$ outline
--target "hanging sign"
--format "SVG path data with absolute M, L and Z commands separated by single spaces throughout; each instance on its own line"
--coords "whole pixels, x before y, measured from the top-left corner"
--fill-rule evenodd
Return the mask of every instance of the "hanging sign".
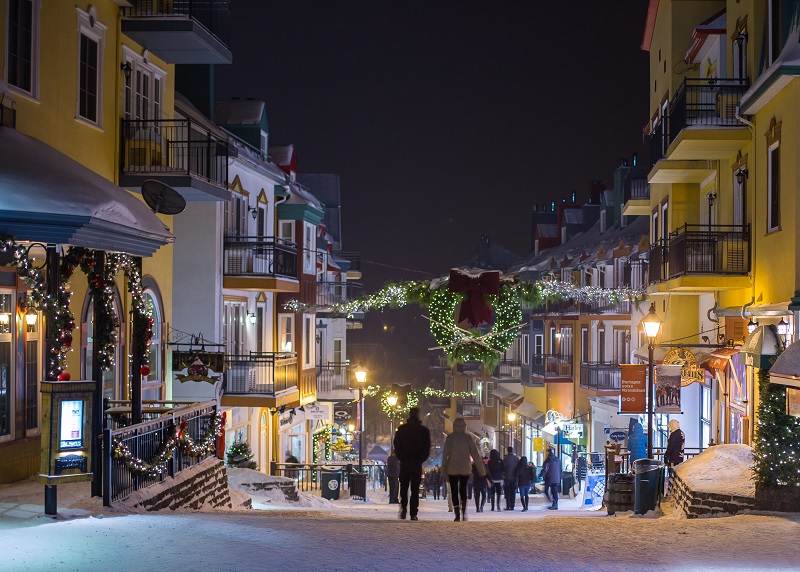
M 329 417 L 329 407 L 326 405 L 318 405 L 320 404 L 314 406 L 308 405 L 305 406 L 305 415 L 307 419 L 312 420 L 327 420 Z
M 584 428 L 584 424 L 580 423 L 566 423 L 563 427 L 563 431 L 570 437 L 583 437 Z
M 786 393 L 786 405 L 787 403 L 786 411 L 788 415 L 795 417 L 800 417 L 800 389 L 792 388 L 787 386 Z
M 621 364 L 620 391 L 620 413 L 634 414 L 646 412 L 646 388 L 647 366 L 636 364 Z
M 654 395 L 655 407 L 654 412 L 660 414 L 681 414 L 681 373 L 683 365 L 665 365 L 663 364 L 656 367 L 656 379 Z
M 676 348 L 668 352 L 664 357 L 662 363 L 666 365 L 681 365 L 680 376 L 680 380 L 681 386 L 687 386 L 694 382 L 703 383 L 705 376 L 705 370 L 699 366 L 696 358 L 692 352 L 685 348 Z

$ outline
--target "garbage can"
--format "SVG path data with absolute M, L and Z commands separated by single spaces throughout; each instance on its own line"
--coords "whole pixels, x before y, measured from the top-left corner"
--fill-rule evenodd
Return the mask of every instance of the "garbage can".
M 561 494 L 564 495 L 569 496 L 572 489 L 574 485 L 574 477 L 572 473 L 565 473 L 562 475 L 561 486 Z
M 322 467 L 320 471 L 321 475 L 320 481 L 321 493 L 322 498 L 330 500 L 339 500 L 342 481 L 342 472 L 341 468 L 331 467 Z
M 657 460 L 649 459 L 639 459 L 634 462 L 635 481 L 634 514 L 644 514 L 650 510 L 654 510 L 658 502 L 662 485 L 663 464 Z
M 348 477 L 348 483 L 350 495 L 351 498 L 359 498 L 366 501 L 366 494 L 367 474 L 365 473 L 351 472 Z

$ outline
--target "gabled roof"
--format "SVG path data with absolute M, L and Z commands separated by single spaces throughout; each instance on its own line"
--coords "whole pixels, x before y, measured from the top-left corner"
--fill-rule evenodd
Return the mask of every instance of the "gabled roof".
M 232 100 L 215 101 L 215 121 L 220 125 L 260 125 L 265 109 L 265 102 L 251 99 L 230 99 Z

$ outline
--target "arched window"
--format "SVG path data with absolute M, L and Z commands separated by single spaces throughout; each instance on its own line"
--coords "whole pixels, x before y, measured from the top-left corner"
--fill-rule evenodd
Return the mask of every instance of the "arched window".
M 108 370 L 102 370 L 103 397 L 112 400 L 125 400 L 130 399 L 130 388 L 123 380 L 127 378 L 119 374 L 126 369 L 120 366 L 120 331 L 123 326 L 120 309 L 121 305 L 118 292 L 115 286 L 112 301 L 112 311 L 119 320 L 121 327 L 115 331 L 117 343 L 114 348 L 113 364 Z M 82 352 L 83 374 L 82 379 L 93 380 L 92 376 L 94 352 L 94 296 L 87 295 L 84 306 L 82 325 Z
M 149 374 L 142 376 L 142 400 L 164 400 L 165 383 L 164 385 L 165 359 L 163 336 L 163 312 L 158 293 L 153 286 L 145 289 L 144 294 L 145 305 L 154 320 L 153 333 L 148 350 Z

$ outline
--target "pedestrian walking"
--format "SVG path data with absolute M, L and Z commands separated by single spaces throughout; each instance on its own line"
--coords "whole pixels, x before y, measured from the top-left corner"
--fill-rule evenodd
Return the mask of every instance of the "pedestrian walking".
M 467 520 L 467 482 L 472 471 L 473 461 L 481 461 L 480 452 L 474 439 L 466 433 L 466 421 L 460 417 L 453 421 L 453 431 L 445 440 L 442 456 L 442 471 L 448 475 L 455 517 L 453 521 Z M 483 478 L 485 473 L 482 463 L 478 463 L 478 471 Z
M 433 500 L 440 500 L 440 494 L 442 482 L 442 476 L 441 471 L 439 465 L 435 465 L 434 469 L 429 473 L 429 478 L 430 488 L 433 494 Z
M 473 497 L 475 500 L 476 512 L 483 512 L 486 501 L 488 485 L 488 477 L 483 460 L 479 459 L 480 460 L 474 460 L 472 470 Z M 484 476 L 480 476 L 478 465 L 484 465 Z
M 672 419 L 668 424 L 668 428 L 670 432 L 666 449 L 664 455 L 664 462 L 667 468 L 668 479 L 665 485 L 667 497 L 671 491 L 671 487 L 674 475 L 674 467 L 683 462 L 684 458 L 684 451 L 685 437 L 684 433 L 680 428 L 679 421 Z
M 405 519 L 409 511 L 411 520 L 418 521 L 419 493 L 420 485 L 422 478 L 422 463 L 429 457 L 431 444 L 429 429 L 422 424 L 419 407 L 412 407 L 409 411 L 409 417 L 396 431 L 394 439 L 394 448 L 400 461 L 400 508 L 399 519 Z M 409 500 L 409 486 L 411 491 Z
M 522 512 L 528 511 L 529 491 L 535 476 L 535 471 L 530 463 L 529 464 L 526 456 L 521 456 L 516 471 L 516 480 L 519 491 L 522 508 Z
M 393 449 L 390 455 L 387 459 L 386 466 L 386 475 L 389 492 L 389 504 L 399 504 L 398 492 L 399 488 L 400 462 Z
M 561 467 L 560 460 L 553 450 L 550 450 L 546 459 L 543 464 L 543 469 L 542 469 L 544 480 L 546 494 L 551 502 L 550 510 L 558 510 L 558 489 L 561 479 Z
M 513 447 L 509 446 L 507 449 L 507 454 L 503 461 L 504 488 L 506 504 L 506 510 L 514 510 L 515 506 L 515 500 L 517 484 L 516 473 L 517 466 L 519 462 L 519 458 L 514 452 Z
M 489 494 L 491 503 L 491 511 L 500 511 L 500 501 L 503 483 L 503 464 L 498 450 L 492 449 L 490 453 L 486 468 L 490 482 Z

